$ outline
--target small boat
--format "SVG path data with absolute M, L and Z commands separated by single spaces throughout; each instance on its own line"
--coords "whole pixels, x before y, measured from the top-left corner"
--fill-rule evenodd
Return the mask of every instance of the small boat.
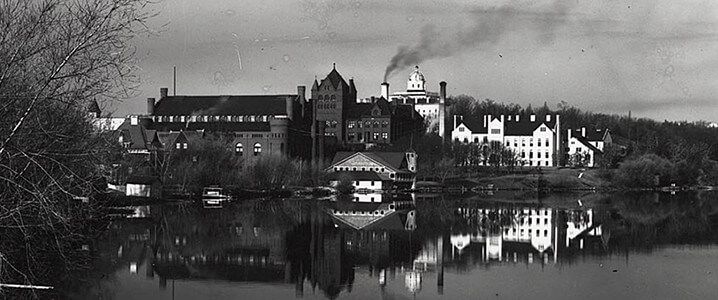
M 231 196 L 223 194 L 223 189 L 215 186 L 205 187 L 202 194 L 202 200 L 205 208 L 221 208 L 223 204 L 228 202 L 232 200 Z

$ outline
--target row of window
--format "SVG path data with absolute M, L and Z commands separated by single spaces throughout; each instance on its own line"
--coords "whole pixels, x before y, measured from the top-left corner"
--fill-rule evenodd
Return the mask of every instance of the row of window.
M 533 159 L 534 157 L 534 153 L 533 151 L 529 151 L 528 159 Z M 544 155 L 544 158 L 550 158 L 550 154 L 547 150 Z M 542 153 L 537 151 L 536 154 L 536 158 L 542 158 L 541 154 Z M 526 158 L 526 154 L 523 150 L 521 153 L 521 158 Z
M 544 143 L 542 143 L 542 139 L 538 138 L 536 138 L 536 143 L 538 147 L 550 147 L 550 139 L 548 138 L 543 139 Z M 534 139 L 529 137 L 528 142 L 529 147 L 533 147 L 534 145 Z M 513 138 L 513 147 L 518 147 L 519 140 L 515 138 L 514 140 Z M 521 147 L 526 147 L 526 139 L 522 137 L 521 142 Z M 508 140 L 506 142 L 506 146 L 509 147 L 511 146 L 511 142 L 512 141 Z
M 253 148 L 253 152 L 254 156 L 256 156 L 260 155 L 262 151 L 262 147 L 261 143 L 255 143 Z M 237 143 L 235 146 L 235 153 L 240 156 L 243 156 L 244 150 L 242 143 Z M 281 145 L 283 149 L 283 142 Z
M 389 121 L 381 121 L 383 122 L 377 121 L 348 121 L 347 126 L 348 129 L 352 129 L 356 127 L 361 128 L 365 127 L 368 128 L 372 127 L 375 128 L 380 128 L 378 127 L 384 128 L 388 127 L 389 123 Z
M 319 102 L 320 104 L 322 99 L 323 100 L 329 100 L 336 101 L 336 95 L 327 95 L 325 98 L 323 95 L 319 95 L 318 94 L 317 99 L 320 100 Z
M 535 235 L 536 237 L 540 237 L 541 235 L 540 236 L 541 231 L 539 230 L 535 230 Z M 510 229 L 506 228 L 504 230 L 504 235 L 509 235 L 509 230 Z M 548 237 L 548 230 L 544 230 L 543 232 L 543 236 L 546 237 Z M 524 229 L 520 229 L 520 235 L 523 236 L 525 235 L 525 231 Z M 513 228 L 512 231 L 513 235 L 516 235 L 516 228 Z M 532 232 L 532 230 L 528 230 L 528 235 L 531 236 Z
M 223 122 L 267 122 L 275 116 L 272 115 L 262 115 L 256 116 L 252 115 L 246 116 L 208 116 L 153 116 L 152 119 L 155 122 Z
M 348 133 L 348 140 L 350 141 L 354 141 L 355 139 L 358 141 L 380 140 L 380 133 L 378 132 L 365 132 L 363 136 L 362 133 Z M 381 132 L 381 140 L 388 140 L 389 137 L 388 132 Z
M 373 167 L 365 168 L 367 167 L 363 167 L 362 166 L 361 171 L 368 171 L 381 172 L 385 172 L 385 168 Z M 337 171 L 350 171 L 350 168 L 348 167 L 335 167 L 334 170 Z M 356 167 L 352 167 L 352 171 L 357 171 L 357 169 Z

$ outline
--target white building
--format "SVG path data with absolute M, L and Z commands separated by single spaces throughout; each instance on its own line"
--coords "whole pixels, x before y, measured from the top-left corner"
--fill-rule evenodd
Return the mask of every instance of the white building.
M 607 145 L 612 144 L 612 139 L 608 129 L 604 130 L 599 129 L 587 131 L 585 127 L 580 128 L 582 129 L 567 129 L 567 136 L 566 159 L 567 165 L 590 167 L 595 167 L 597 162 L 596 157 L 602 154 L 604 149 Z M 580 153 L 580 156 L 575 155 Z M 582 161 L 575 161 L 579 159 Z
M 518 156 L 519 163 L 525 166 L 558 166 L 561 151 L 560 142 L 560 115 L 545 115 L 542 119 L 533 114 L 526 118 L 522 118 L 518 115 L 512 116 L 501 116 L 484 115 L 481 122 L 455 115 L 452 134 L 452 140 L 463 143 L 473 143 L 479 146 L 488 146 L 492 142 L 501 142 L 505 147 L 514 151 Z
M 394 187 L 411 187 L 415 183 L 417 154 L 411 150 L 407 152 L 338 152 L 335 156 L 331 164 L 326 170 L 331 178 L 333 184 L 338 185 L 340 181 L 351 181 L 356 190 L 367 190 L 371 191 L 388 190 Z
M 382 83 L 382 96 L 391 101 L 396 101 L 403 104 L 409 104 L 413 105 L 415 109 L 424 119 L 428 126 L 427 130 L 430 132 L 436 132 L 443 137 L 445 130 L 445 125 L 443 121 L 445 114 L 446 86 L 446 82 L 440 82 L 440 93 L 426 91 L 426 80 L 423 74 L 418 69 L 417 65 L 414 70 L 409 76 L 407 83 L 407 88 L 405 92 L 397 92 L 389 96 L 389 87 L 388 83 Z

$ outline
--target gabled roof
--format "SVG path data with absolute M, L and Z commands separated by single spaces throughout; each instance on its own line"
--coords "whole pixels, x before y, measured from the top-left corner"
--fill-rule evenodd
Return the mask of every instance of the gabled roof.
M 586 137 L 585 135 L 586 140 L 591 141 L 603 141 L 608 131 L 608 129 L 605 130 L 601 129 L 596 129 L 592 130 L 590 129 L 586 129 Z M 572 132 L 572 136 L 581 136 L 581 129 L 573 129 Z
M 130 142 L 128 149 L 137 150 L 148 150 L 148 139 L 145 128 L 140 125 L 131 125 L 129 120 L 126 120 L 123 124 L 118 127 L 118 130 L 123 139 L 124 143 Z M 151 139 L 151 135 L 149 138 Z
M 352 104 L 351 108 L 348 112 L 348 118 L 358 118 L 366 116 L 372 116 L 372 112 L 376 106 L 380 111 L 380 116 L 390 116 L 393 112 L 391 106 L 388 101 L 383 98 L 379 98 L 373 103 L 356 103 Z
M 472 118 L 470 119 L 466 119 L 459 122 L 459 125 L 464 124 L 473 134 L 480 133 L 486 133 L 488 132 L 488 128 L 484 126 L 482 121 L 476 120 Z
M 345 80 L 342 77 L 334 67 L 331 72 L 326 76 L 324 81 L 323 82 L 329 81 L 336 90 L 340 84 L 341 86 L 344 90 L 349 91 L 349 87 Z
M 257 95 L 225 96 L 170 96 L 160 99 L 155 106 L 153 115 L 157 116 L 222 115 L 286 115 L 286 98 L 297 99 L 298 95 L 287 95 Z
M 100 114 L 101 112 L 101 110 L 97 101 L 93 99 L 89 104 L 88 107 L 88 111 L 94 113 Z
M 555 125 L 555 121 L 539 121 L 531 122 L 528 120 L 520 120 L 519 122 L 506 120 L 504 124 L 505 136 L 529 136 L 534 134 L 532 133 L 544 123 L 549 129 L 549 130 L 553 130 Z
M 582 144 L 591 150 L 595 153 L 602 153 L 602 151 L 590 143 L 590 141 L 583 137 L 579 136 L 575 136 L 576 140 L 577 140 Z
M 336 153 L 332 162 L 328 169 L 333 169 L 337 165 L 356 156 L 360 155 L 374 161 L 379 164 L 383 165 L 396 171 L 402 171 L 407 169 L 407 164 L 405 161 L 405 153 L 401 152 L 349 152 L 341 151 Z

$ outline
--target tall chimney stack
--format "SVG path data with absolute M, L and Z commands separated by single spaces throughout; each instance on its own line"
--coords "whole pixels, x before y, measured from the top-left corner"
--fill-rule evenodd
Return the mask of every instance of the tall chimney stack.
M 153 116 L 155 103 L 155 98 L 147 98 L 147 115 L 151 116 L 152 114 Z
M 440 103 L 445 103 L 446 97 L 446 87 L 447 83 L 444 81 L 442 81 L 438 84 L 440 84 L 440 90 L 439 95 L 440 99 Z
M 166 98 L 168 95 L 168 88 L 160 88 L 160 100 Z
M 297 86 L 297 90 L 298 96 L 300 103 L 302 103 L 306 101 L 306 86 Z
M 384 81 L 381 85 L 381 97 L 388 101 L 389 99 L 389 83 L 385 82 Z

